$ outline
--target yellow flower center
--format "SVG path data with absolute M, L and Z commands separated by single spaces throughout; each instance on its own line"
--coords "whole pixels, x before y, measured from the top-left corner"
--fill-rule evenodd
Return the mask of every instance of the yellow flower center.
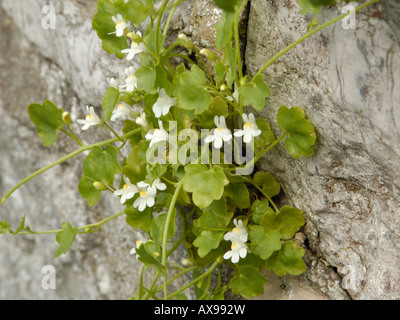
M 221 132 L 222 130 L 222 128 L 216 128 L 217 131 Z
M 94 116 L 89 114 L 86 116 L 86 120 L 91 120 L 93 117 Z
M 146 191 L 140 191 L 140 195 L 141 197 L 145 197 L 146 195 Z
M 127 190 L 129 186 L 126 184 L 124 184 L 123 189 L 126 190 Z
M 245 123 L 244 127 L 247 128 L 251 128 L 252 127 L 252 123 Z
M 141 240 L 137 240 L 136 243 L 136 247 L 138 247 L 144 242 Z
M 231 246 L 231 249 L 236 249 L 237 245 L 237 243 L 233 243 Z
M 154 133 L 157 134 L 160 132 L 160 129 L 155 129 Z
M 122 26 L 123 22 L 122 21 L 118 21 L 116 24 L 117 29 L 118 28 Z
M 240 228 L 236 228 L 236 226 L 233 230 L 234 233 L 239 233 L 240 232 Z
M 123 107 L 122 103 L 121 105 L 120 103 L 117 108 L 119 109 Z

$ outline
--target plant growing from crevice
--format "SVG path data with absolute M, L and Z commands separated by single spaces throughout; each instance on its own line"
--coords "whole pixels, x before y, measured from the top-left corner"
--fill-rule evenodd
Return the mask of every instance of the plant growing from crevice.
M 85 132 L 104 126 L 116 137 L 86 146 L 72 129 L 70 113 L 59 108 L 49 101 L 28 106 L 28 114 L 45 146 L 54 145 L 59 131 L 78 143 L 78 149 L 27 177 L 10 190 L 1 200 L 0 205 L 19 187 L 41 173 L 86 151 L 90 151 L 83 162 L 83 175 L 77 189 L 91 207 L 96 205 L 104 192 L 119 198 L 124 210 L 96 223 L 76 227 L 65 221 L 60 229 L 37 232 L 25 225 L 25 215 L 14 231 L 6 220 L 0 221 L 0 233 L 23 234 L 55 234 L 58 245 L 55 256 L 66 254 L 78 235 L 96 232 L 106 223 L 120 216 L 125 216 L 127 224 L 137 231 L 136 245 L 131 251 L 143 265 L 138 291 L 133 299 L 183 299 L 185 290 L 194 285 L 197 299 L 222 299 L 227 289 L 248 299 L 263 294 L 265 281 L 261 273 L 262 267 L 271 270 L 280 276 L 287 274 L 300 275 L 307 269 L 303 260 L 304 250 L 292 239 L 305 223 L 303 211 L 287 205 L 279 208 L 273 199 L 280 193 L 280 184 L 270 172 L 254 171 L 257 161 L 281 142 L 294 159 L 313 155 L 313 147 L 316 137 L 314 128 L 302 108 L 281 106 L 276 116 L 280 132 L 273 132 L 265 119 L 255 117 L 251 109 L 262 111 L 270 91 L 262 72 L 284 54 L 320 30 L 344 18 L 347 13 L 319 26 L 316 17 L 322 6 L 331 5 L 336 1 L 298 0 L 304 14 L 314 13 L 306 34 L 268 60 L 253 77 L 243 73 L 239 37 L 239 14 L 247 4 L 247 0 L 214 0 L 222 9 L 222 20 L 217 26 L 215 47 L 219 54 L 206 49 L 199 50 L 186 35 L 180 34 L 170 47 L 164 45 L 174 11 L 185 0 L 176 0 L 171 4 L 166 0 L 156 4 L 151 0 L 98 0 L 98 11 L 93 20 L 93 27 L 101 40 L 105 51 L 121 59 L 131 60 L 138 56 L 141 66 L 136 70 L 132 67 L 125 69 L 125 82 L 121 84 L 112 79 L 101 104 L 101 111 L 88 106 L 86 117 L 77 121 Z M 193 280 L 174 292 L 170 292 L 170 284 L 186 273 L 193 273 Z M 222 285 L 220 271 L 222 263 L 233 266 L 234 273 L 228 285 Z M 187 257 L 179 263 L 170 262 L 170 255 L 182 244 L 187 248 Z M 153 280 L 147 288 L 143 283 L 143 271 L 153 272 Z M 181 219 L 181 236 L 176 240 L 176 219 Z M 211 286 L 211 276 L 216 273 L 219 280 L 215 286 Z M 359 6 L 357 11 L 379 1 L 375 0 Z M 129 148 L 128 156 L 121 157 L 121 148 Z M 115 129 L 117 122 L 123 123 L 122 133 Z M 170 270 L 179 272 L 171 277 Z M 162 25 L 164 14 L 167 21 Z M 187 54 L 182 54 L 183 47 Z

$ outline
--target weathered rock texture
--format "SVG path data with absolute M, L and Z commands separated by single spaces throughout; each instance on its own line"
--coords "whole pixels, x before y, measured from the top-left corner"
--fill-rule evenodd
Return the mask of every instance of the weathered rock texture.
M 400 299 L 399 244 L 400 136 L 399 132 L 400 112 L 399 68 L 400 10 L 398 2 L 388 0 L 383 4 L 357 14 L 357 30 L 344 30 L 339 23 L 314 36 L 284 56 L 264 73 L 272 92 L 263 116 L 270 120 L 274 131 L 279 134 L 274 118 L 280 104 L 304 107 L 308 117 L 315 125 L 318 135 L 315 157 L 294 161 L 281 146 L 263 159 L 261 167 L 274 173 L 283 186 L 282 203 L 294 205 L 304 210 L 307 224 L 295 239 L 307 249 L 305 260 L 309 270 L 301 277 L 277 277 L 267 272 L 266 294 L 259 299 Z M 26 106 L 33 102 L 42 102 L 48 98 L 71 113 L 73 120 L 83 117 L 86 104 L 99 107 L 109 77 L 122 77 L 127 63 L 102 52 L 100 41 L 91 29 L 91 19 L 96 10 L 96 2 L 65 0 L 56 2 L 57 23 L 55 31 L 42 29 L 42 7 L 49 2 L 42 0 L 0 0 L 0 151 L 0 195 L 26 176 L 76 148 L 68 139 L 59 138 L 56 146 L 44 149 L 26 112 Z M 141 265 L 128 253 L 134 243 L 134 233 L 121 217 L 97 233 L 79 237 L 67 255 L 54 260 L 53 255 L 56 245 L 54 236 L 0 237 L 0 299 L 125 299 L 136 292 Z M 120 210 L 118 199 L 106 197 L 94 208 L 89 208 L 76 189 L 82 173 L 82 156 L 36 178 L 17 191 L 0 210 L 0 219 L 6 219 L 15 227 L 23 214 L 27 214 L 27 225 L 41 230 L 58 228 L 64 220 L 78 226 L 100 220 Z M 263 63 L 281 49 L 304 34 L 310 17 L 301 16 L 296 1 L 252 0 L 248 19 L 245 62 L 247 73 L 254 74 Z M 172 21 L 171 38 L 181 31 L 191 36 L 199 47 L 213 47 L 214 26 L 222 16 L 209 0 L 191 0 L 176 12 Z M 55 266 L 57 273 L 57 290 L 43 290 L 41 268 L 49 264 Z M 342 284 L 343 266 L 352 271 L 353 289 L 345 290 Z M 319 18 L 321 22 L 339 14 L 338 7 L 325 10 Z M 104 131 L 94 135 L 82 135 L 88 143 L 108 136 Z M 177 257 L 177 261 L 185 254 L 182 250 Z
M 397 1 L 385 1 L 384 3 L 356 14 L 356 30 L 345 30 L 340 23 L 330 27 L 301 44 L 280 59 L 265 72 L 265 78 L 273 92 L 267 100 L 267 108 L 260 114 L 270 120 L 277 135 L 279 131 L 274 120 L 278 108 L 282 105 L 303 107 L 308 117 L 315 125 L 318 136 L 314 157 L 294 161 L 282 146 L 264 158 L 260 167 L 272 172 L 282 184 L 286 201 L 304 210 L 307 222 L 304 230 L 309 248 L 328 265 L 339 271 L 346 267 L 343 276 L 350 271 L 354 286 L 347 291 L 349 297 L 356 299 L 400 299 L 399 249 L 400 241 L 400 200 L 399 196 L 400 178 L 400 89 L 399 18 L 400 6 Z M 298 7 L 295 0 L 281 1 L 252 0 L 249 20 L 246 57 L 246 64 L 249 74 L 254 74 L 269 58 L 305 33 L 309 19 L 298 15 Z M 336 8 L 324 11 L 319 18 L 321 23 L 329 20 L 341 12 Z M 331 298 L 333 293 L 342 295 L 338 289 L 321 288 Z

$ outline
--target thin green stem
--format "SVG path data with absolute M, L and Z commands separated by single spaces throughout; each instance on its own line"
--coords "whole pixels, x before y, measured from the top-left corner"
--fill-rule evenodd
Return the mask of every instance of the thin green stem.
M 170 22 L 171 22 L 172 17 L 177 5 L 179 0 L 175 0 L 175 1 L 171 9 L 170 8 L 170 13 L 167 20 L 166 24 L 164 28 L 163 35 L 165 40 L 165 37 L 167 34 Z
M 270 60 L 265 63 L 257 73 L 255 77 L 261 74 L 268 67 L 272 64 L 283 55 L 296 46 L 314 34 L 329 26 L 330 25 L 335 23 L 341 20 L 353 12 L 351 10 L 350 12 L 346 13 L 335 18 L 327 22 L 316 28 L 311 30 L 306 34 L 302 37 L 285 48 L 272 57 Z M 355 9 L 355 13 L 365 8 L 366 7 L 379 2 L 381 0 L 373 0 L 360 6 Z
M 121 138 L 111 127 L 107 122 L 103 119 L 105 125 L 118 139 L 122 142 L 124 142 Z
M 67 128 L 68 128 L 73 138 L 78 144 L 81 148 L 83 145 L 83 144 L 80 140 L 76 135 L 73 130 L 70 124 L 67 124 Z
M 177 185 L 167 213 L 164 230 L 163 236 L 162 247 L 162 258 L 161 262 L 162 266 L 166 267 L 167 251 L 167 245 L 168 231 L 174 207 L 183 184 L 183 178 Z M 164 293 L 166 299 L 167 297 L 167 279 L 166 272 L 165 270 L 164 279 Z
M 191 267 L 187 268 L 182 271 L 168 281 L 167 284 L 168 285 L 172 283 L 177 279 L 188 272 L 192 271 L 198 268 L 199 267 Z
M 240 50 L 239 28 L 239 18 L 240 10 L 237 9 L 235 13 L 234 24 L 234 32 L 235 46 L 235 50 L 236 62 L 239 78 L 237 82 L 238 83 L 243 76 L 242 67 L 242 62 Z
M 203 66 L 203 67 L 205 70 L 209 79 L 210 83 L 214 85 L 214 82 L 209 69 L 208 68 L 203 58 L 199 52 L 198 51 L 196 47 L 194 46 L 193 48 L 195 52 L 195 53 L 201 62 Z
M 82 232 L 77 232 L 81 234 L 87 233 L 91 233 L 93 228 L 97 230 L 103 225 L 108 222 L 124 214 L 125 212 L 126 211 L 121 211 L 123 212 L 120 212 L 95 223 L 82 226 L 77 228 L 77 230 L 85 230 Z M 57 229 L 55 230 L 51 230 L 41 231 L 35 232 L 37 231 L 26 231 L 16 233 L 19 235 L 25 235 L 36 234 L 34 235 L 43 234 L 55 234 L 61 231 L 63 231 L 63 229 Z
M 251 184 L 263 194 L 272 205 L 273 206 L 276 213 L 280 212 L 279 211 L 278 207 L 275 204 L 269 195 L 259 186 L 251 179 L 244 178 L 244 180 Z
M 90 145 L 83 146 L 67 155 L 48 165 L 36 171 L 21 181 L 2 197 L 0 201 L 0 205 L 4 203 L 12 193 L 16 191 L 20 187 L 27 182 L 44 172 L 82 153 L 96 147 L 99 147 L 117 142 L 121 139 L 124 141 L 133 135 L 141 131 L 143 129 L 138 128 L 121 136 L 117 138 L 110 139 Z
M 164 0 L 158 12 L 157 22 L 155 32 L 155 52 L 157 60 L 159 60 L 160 52 L 159 34 L 161 31 L 161 27 L 160 27 L 163 14 L 164 14 L 166 7 L 169 1 L 170 0 Z
M 156 272 L 156 273 L 153 279 L 149 289 L 148 290 L 143 298 L 143 300 L 148 300 L 152 294 L 153 289 L 159 277 L 159 275 L 157 271 Z
M 187 235 L 186 233 L 182 235 L 168 251 L 167 253 L 167 257 L 171 255 L 175 250 L 185 239 Z
M 211 265 L 209 269 L 205 272 L 192 281 L 176 291 L 171 294 L 167 296 L 167 299 L 170 299 L 176 296 L 184 291 L 193 285 L 194 285 L 204 278 L 210 275 L 217 266 L 221 263 L 222 257 L 218 257 L 215 262 Z

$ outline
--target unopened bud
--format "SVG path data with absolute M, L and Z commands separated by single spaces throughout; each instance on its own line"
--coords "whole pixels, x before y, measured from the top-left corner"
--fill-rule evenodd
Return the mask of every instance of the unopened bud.
M 142 41 L 142 39 L 137 33 L 133 32 L 129 32 L 127 35 L 127 37 L 131 38 L 135 43 L 138 43 Z
M 223 84 L 220 86 L 220 91 L 224 91 L 228 89 L 227 85 Z
M 62 118 L 65 124 L 67 125 L 71 124 L 72 120 L 71 121 L 71 117 L 69 113 L 70 112 L 64 111 L 62 115 Z
M 244 86 L 247 82 L 247 76 L 243 77 L 240 79 L 240 86 Z
M 200 54 L 204 55 L 205 56 L 211 61 L 215 61 L 217 58 L 216 54 L 210 50 L 208 49 L 204 49 L 204 48 L 200 50 Z
M 104 185 L 105 184 L 99 181 L 97 181 L 93 183 L 93 185 L 96 189 L 100 191 L 105 191 L 109 189 Z
M 193 44 L 191 40 L 189 40 L 187 36 L 183 34 L 179 34 L 178 37 L 178 43 L 185 47 L 190 51 L 193 49 Z
M 192 261 L 188 258 L 184 258 L 186 259 L 182 259 L 181 264 L 184 266 L 190 266 L 192 265 Z

